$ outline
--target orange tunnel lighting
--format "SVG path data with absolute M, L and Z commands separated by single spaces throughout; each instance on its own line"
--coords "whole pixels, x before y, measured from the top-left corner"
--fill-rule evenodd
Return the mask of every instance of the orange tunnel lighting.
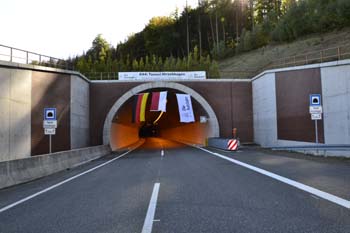
M 110 142 L 113 150 L 122 148 L 137 142 L 142 137 L 147 137 L 152 139 L 147 147 L 154 148 L 170 148 L 178 145 L 178 143 L 167 143 L 161 138 L 175 141 L 184 142 L 192 144 L 199 144 L 204 145 L 209 133 L 209 122 L 205 123 L 199 123 L 200 116 L 207 115 L 205 111 L 198 102 L 192 99 L 192 103 L 196 122 L 192 123 L 181 123 L 180 121 L 177 102 L 175 93 L 179 92 L 167 88 L 168 93 L 167 106 L 166 112 L 161 112 L 149 111 L 151 102 L 150 97 L 146 105 L 145 122 L 136 123 L 132 123 L 132 99 L 126 101 L 122 107 L 117 112 L 113 121 L 111 132 L 111 138 Z M 158 90 L 148 90 L 148 92 L 157 91 L 164 91 L 164 89 Z

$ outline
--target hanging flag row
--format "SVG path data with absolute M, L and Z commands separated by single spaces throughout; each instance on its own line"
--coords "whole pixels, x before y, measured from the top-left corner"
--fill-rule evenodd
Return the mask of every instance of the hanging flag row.
M 177 99 L 180 118 L 180 122 L 187 123 L 191 122 L 195 122 L 194 116 L 191 99 L 191 96 L 187 94 L 176 94 Z M 147 100 L 150 93 L 141 93 L 134 96 L 133 102 L 132 113 L 132 122 L 135 123 L 145 122 L 145 115 Z M 150 109 L 150 111 L 157 111 L 166 112 L 167 96 L 167 91 L 160 92 L 152 92 L 152 99 Z

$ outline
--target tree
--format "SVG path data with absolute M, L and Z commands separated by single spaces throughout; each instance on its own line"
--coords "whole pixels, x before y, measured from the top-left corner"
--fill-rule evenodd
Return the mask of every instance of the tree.
M 147 50 L 147 54 L 155 54 L 164 57 L 171 55 L 173 51 L 176 46 L 176 42 L 174 36 L 174 26 L 175 20 L 170 17 L 153 17 L 149 22 L 147 26 L 145 27 L 144 32 L 145 49 Z
M 106 61 L 107 55 L 110 49 L 110 45 L 108 43 L 102 36 L 102 34 L 98 34 L 95 38 L 92 43 L 92 47 L 88 52 L 88 54 L 92 55 L 92 57 L 93 61 L 104 62 Z

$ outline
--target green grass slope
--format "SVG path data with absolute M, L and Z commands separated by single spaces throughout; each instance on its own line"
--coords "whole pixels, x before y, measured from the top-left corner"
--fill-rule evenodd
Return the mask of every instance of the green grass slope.
M 344 29 L 323 34 L 315 34 L 306 36 L 290 43 L 278 44 L 272 44 L 259 49 L 237 55 L 236 56 L 219 61 L 219 69 L 221 78 L 251 78 L 262 71 L 268 69 L 277 64 L 276 60 L 281 59 L 289 62 L 294 59 L 298 61 L 305 60 L 305 54 L 309 54 L 308 57 L 312 57 L 319 59 L 318 63 L 322 60 L 319 57 L 335 56 L 337 47 L 342 47 L 342 52 L 346 52 L 350 54 L 350 28 L 346 28 Z M 302 62 L 301 61 L 300 65 L 307 64 Z M 314 63 L 318 62 L 315 58 Z M 288 66 L 292 66 L 290 63 Z M 323 50 L 327 50 L 325 51 L 321 52 Z M 328 59 L 323 59 L 324 61 Z

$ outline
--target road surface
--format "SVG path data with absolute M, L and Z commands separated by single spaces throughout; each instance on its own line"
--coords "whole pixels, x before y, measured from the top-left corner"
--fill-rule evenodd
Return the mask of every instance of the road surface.
M 113 154 L 77 168 L 52 175 L 39 180 L 5 189 L 0 192 L 0 233 L 20 232 L 31 233 L 43 232 L 48 233 L 70 233 L 155 232 L 163 233 L 202 232 L 350 232 L 350 209 L 309 192 L 300 189 L 274 178 L 218 157 L 215 153 L 237 160 L 325 192 L 346 201 L 350 200 L 350 161 L 331 161 L 320 159 L 311 159 L 301 156 L 254 150 L 246 150 L 233 154 L 210 149 L 211 153 L 195 148 L 160 139 L 149 138 L 143 146 L 127 154 Z M 99 165 L 104 165 L 97 169 L 77 177 L 32 198 L 27 197 L 58 183 L 80 174 Z M 12 207 L 10 205 L 20 200 L 24 201 Z M 107 164 L 113 158 L 119 158 Z

